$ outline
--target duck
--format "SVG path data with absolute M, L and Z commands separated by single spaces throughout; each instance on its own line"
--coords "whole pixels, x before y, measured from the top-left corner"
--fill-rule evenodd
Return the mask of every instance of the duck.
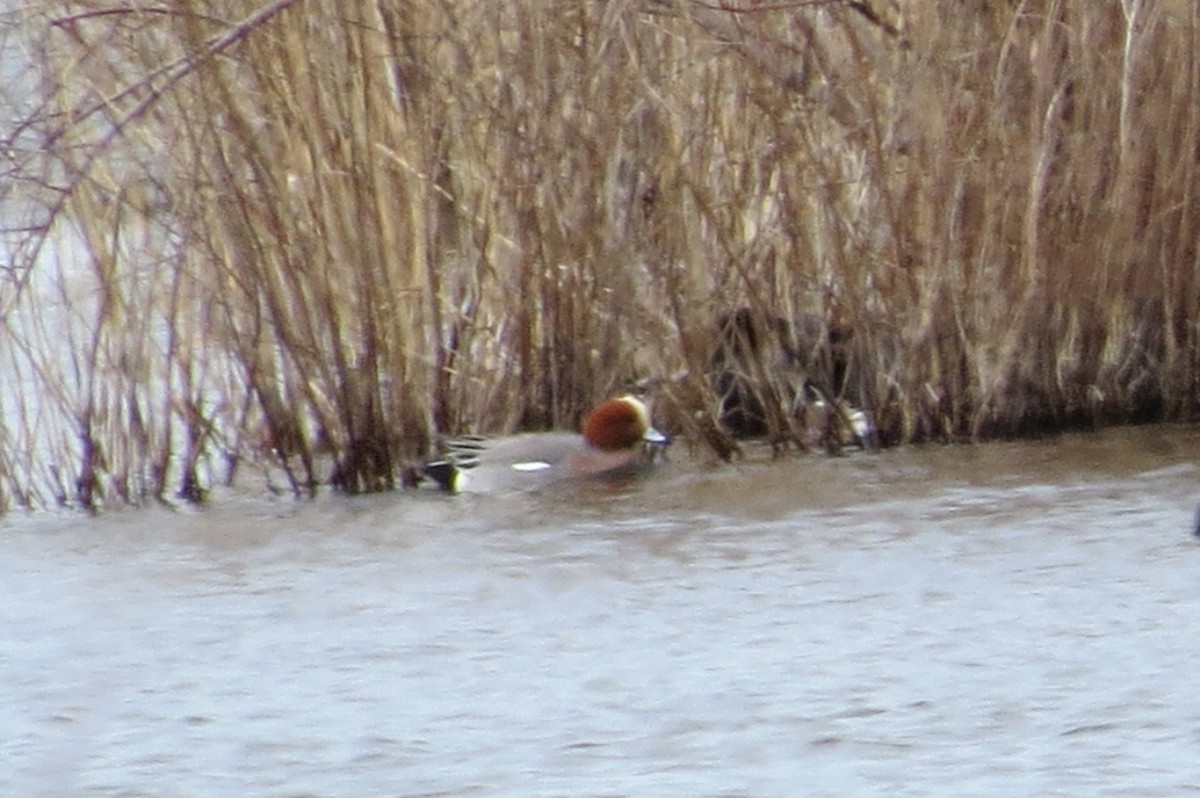
M 720 425 L 736 439 L 776 436 L 790 428 L 800 430 L 807 444 L 836 449 L 846 445 L 873 449 L 876 436 L 869 414 L 842 398 L 854 393 L 851 357 L 853 327 L 836 314 L 827 318 L 808 312 L 788 318 L 768 310 L 744 306 L 718 315 L 715 345 L 709 360 L 711 384 L 718 399 L 716 415 Z M 763 401 L 769 399 L 780 408 L 772 415 Z
M 581 434 L 563 432 L 529 433 L 494 439 L 477 436 L 466 436 L 447 441 L 445 455 L 424 465 L 424 475 L 443 491 L 450 493 L 530 489 L 557 483 L 592 478 L 624 478 L 638 475 L 650 469 L 670 444 L 670 438 L 652 427 L 646 405 L 632 394 L 607 399 L 593 408 L 583 419 Z

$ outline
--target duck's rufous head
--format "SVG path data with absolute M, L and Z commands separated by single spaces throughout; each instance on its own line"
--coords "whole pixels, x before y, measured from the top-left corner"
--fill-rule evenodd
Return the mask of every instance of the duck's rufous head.
M 668 438 L 650 426 L 648 412 L 645 405 L 635 397 L 627 395 L 605 401 L 592 410 L 583 420 L 583 436 L 590 446 L 606 451 L 618 451 L 634 449 L 646 443 L 665 444 Z

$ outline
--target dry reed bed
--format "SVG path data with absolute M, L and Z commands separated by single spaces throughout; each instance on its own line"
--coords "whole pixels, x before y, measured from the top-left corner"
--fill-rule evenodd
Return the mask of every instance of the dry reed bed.
M 702 4 L 688 0 L 413 2 L 402 0 L 275 0 L 246 17 L 243 3 L 196 0 L 143 9 L 99 1 L 44 3 L 6 20 L 6 43 L 23 42 L 36 76 L 6 143 L 6 175 L 15 187 L 5 238 L 11 265 L 0 278 L 0 371 L 10 382 L 0 399 L 0 506 L 199 497 L 248 460 L 272 459 L 299 493 L 327 479 L 348 492 L 384 489 L 444 431 L 571 425 L 595 398 L 645 379 L 683 432 L 712 438 L 714 319 L 737 306 L 764 318 L 808 313 L 853 331 L 847 397 L 871 410 L 884 443 L 1012 435 L 1070 424 L 1194 418 L 1197 406 L 1197 159 L 1200 154 L 1200 10 L 1186 0 L 1049 0 Z M 767 347 L 750 370 L 771 408 L 784 393 Z M 767 420 L 776 439 L 799 439 L 796 418 L 774 411 Z

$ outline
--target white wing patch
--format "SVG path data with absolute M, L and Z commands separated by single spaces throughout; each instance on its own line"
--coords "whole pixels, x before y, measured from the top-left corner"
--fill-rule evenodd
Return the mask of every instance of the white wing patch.
M 511 467 L 516 471 L 525 472 L 533 472 L 545 470 L 551 468 L 551 464 L 543 461 L 528 461 L 513 463 Z

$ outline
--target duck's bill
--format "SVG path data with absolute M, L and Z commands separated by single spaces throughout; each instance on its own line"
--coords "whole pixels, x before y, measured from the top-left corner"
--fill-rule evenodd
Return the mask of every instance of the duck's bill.
M 666 446 L 670 444 L 670 438 L 652 427 L 647 429 L 643 436 L 643 440 L 647 443 L 659 446 Z

